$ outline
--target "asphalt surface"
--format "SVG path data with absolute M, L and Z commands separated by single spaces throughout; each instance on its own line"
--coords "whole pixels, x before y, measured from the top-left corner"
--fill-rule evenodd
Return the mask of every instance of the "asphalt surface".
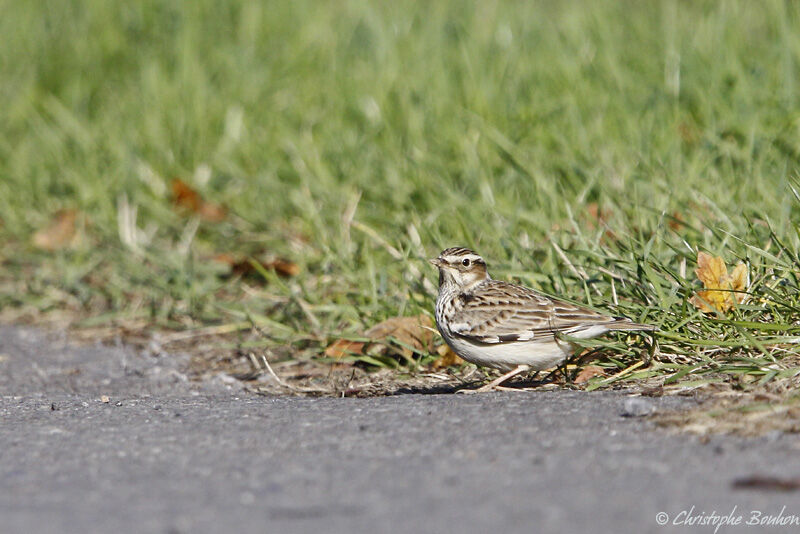
M 706 442 L 694 437 L 670 435 L 634 414 L 673 409 L 689 401 L 673 398 L 631 400 L 624 392 L 590 393 L 567 391 L 503 393 L 476 395 L 407 395 L 366 399 L 267 398 L 251 395 L 225 380 L 191 385 L 180 372 L 184 360 L 174 355 L 155 356 L 122 347 L 73 348 L 61 339 L 31 329 L 0 326 L 0 532 L 172 533 L 236 531 L 334 533 L 375 532 L 715 532 L 714 515 L 741 519 L 738 526 L 723 525 L 717 532 L 800 532 L 800 493 L 734 489 L 734 480 L 751 475 L 785 477 L 800 475 L 800 438 L 779 433 L 761 438 L 714 437 Z M 755 514 L 783 525 L 750 525 Z

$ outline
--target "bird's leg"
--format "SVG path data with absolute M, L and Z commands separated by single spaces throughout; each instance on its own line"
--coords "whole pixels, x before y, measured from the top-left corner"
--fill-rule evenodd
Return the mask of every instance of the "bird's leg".
M 493 380 L 487 384 L 475 390 L 459 390 L 463 392 L 485 392 L 499 389 L 500 385 L 507 380 L 521 373 L 529 370 L 531 366 L 525 365 L 519 365 L 512 370 Z
M 646 352 L 643 352 L 642 360 L 645 367 L 649 366 L 658 352 L 658 345 L 656 337 L 652 334 L 649 338 L 650 342 Z
M 562 374 L 564 381 L 565 384 L 570 384 L 573 382 L 572 381 L 567 370 L 567 363 L 566 361 L 558 367 L 558 369 Z
M 547 374 L 542 380 L 543 383 L 546 382 L 548 383 L 552 381 L 553 377 L 558 373 L 560 372 L 560 367 L 557 367 Z

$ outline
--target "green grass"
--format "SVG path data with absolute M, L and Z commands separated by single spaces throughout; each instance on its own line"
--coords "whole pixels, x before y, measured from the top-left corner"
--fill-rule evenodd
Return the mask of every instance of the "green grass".
M 0 241 L 0 309 L 42 312 L 66 308 L 93 325 L 133 319 L 176 330 L 257 321 L 269 347 L 287 347 L 300 356 L 318 355 L 331 338 L 356 336 L 387 317 L 432 311 L 434 271 L 424 260 L 447 246 L 468 245 L 485 256 L 494 275 L 583 301 L 611 309 L 658 325 L 660 354 L 653 366 L 628 372 L 625 379 L 708 380 L 720 375 L 737 384 L 796 379 L 800 313 L 798 284 L 800 203 L 794 194 L 800 150 L 800 8 L 790 2 L 370 2 L 62 1 L 22 2 L 0 1 Z M 688 301 L 697 287 L 692 273 L 698 249 L 749 263 L 752 298 L 727 318 L 702 316 Z M 244 280 L 222 276 L 212 257 L 223 252 L 285 256 L 301 265 L 301 275 L 284 280 L 268 272 Z M 44 253 L 31 246 L 31 236 L 62 209 L 76 209 L 85 217 L 80 242 L 64 250 Z M 223 223 L 197 222 L 172 207 L 169 184 L 176 176 L 196 187 L 208 201 L 226 205 L 230 214 Z M 630 367 L 640 355 L 620 339 L 610 339 L 612 372 Z M 126 206 L 136 210 L 137 238 L 121 240 L 119 213 Z

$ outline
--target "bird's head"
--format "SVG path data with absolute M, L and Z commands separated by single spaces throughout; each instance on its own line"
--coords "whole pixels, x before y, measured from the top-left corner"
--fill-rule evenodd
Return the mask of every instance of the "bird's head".
M 428 260 L 439 269 L 439 284 L 440 288 L 444 285 L 455 285 L 460 291 L 467 291 L 483 281 L 489 278 L 486 265 L 481 256 L 469 249 L 461 247 L 454 247 L 443 250 L 437 258 Z

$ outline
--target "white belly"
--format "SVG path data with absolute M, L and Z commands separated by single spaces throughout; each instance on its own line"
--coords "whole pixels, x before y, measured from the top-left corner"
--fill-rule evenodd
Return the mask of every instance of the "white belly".
M 445 340 L 455 353 L 465 360 L 477 365 L 495 368 L 506 371 L 510 370 L 519 365 L 528 365 L 534 370 L 542 370 L 554 367 L 560 364 L 573 353 L 573 346 L 567 342 L 552 340 L 539 342 L 523 341 L 488 344 L 482 344 L 474 343 L 459 337 L 452 337 L 445 335 Z

